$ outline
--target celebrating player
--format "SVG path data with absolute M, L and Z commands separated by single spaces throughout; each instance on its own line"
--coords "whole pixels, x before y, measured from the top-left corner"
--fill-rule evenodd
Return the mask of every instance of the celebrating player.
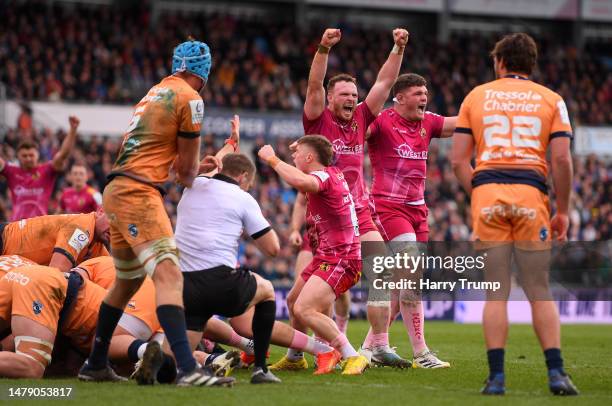
M 558 241 L 565 240 L 569 222 L 568 214 L 573 171 L 570 150 L 572 131 L 566 106 L 561 96 L 547 88 L 528 80 L 537 62 L 537 48 L 533 39 L 526 33 L 509 34 L 497 42 L 491 54 L 497 79 L 473 89 L 462 103 L 455 132 L 452 154 L 453 169 L 464 189 L 471 194 L 473 226 L 475 237 L 488 247 L 489 261 L 494 256 L 503 260 L 487 268 L 488 277 L 501 281 L 506 286 L 510 285 L 510 264 L 513 248 L 521 276 L 522 285 L 531 304 L 534 328 L 545 356 L 550 390 L 557 395 L 577 395 L 577 390 L 563 368 L 560 346 L 560 325 L 558 312 L 554 302 L 549 299 L 548 275 L 551 235 Z M 483 317 L 483 325 L 490 372 L 483 394 L 500 395 L 505 393 L 504 363 L 504 349 L 508 335 L 507 290 L 505 296 L 486 301 Z M 557 210 L 551 221 L 546 182 L 547 171 L 546 152 L 550 149 L 553 182 L 556 196 Z M 472 168 L 470 162 L 475 146 L 476 168 Z M 524 208 L 534 212 L 533 216 L 524 216 Z
M 361 374 L 369 362 L 364 356 L 358 354 L 327 313 L 336 299 L 358 281 L 361 273 L 361 249 L 359 241 L 359 225 L 354 203 L 343 173 L 336 167 L 331 166 L 333 154 L 332 144 L 325 137 L 312 135 L 299 138 L 293 157 L 296 167 L 283 162 L 276 156 L 272 147 L 268 145 L 262 147 L 258 153 L 259 157 L 270 165 L 289 185 L 306 194 L 308 211 L 308 215 L 312 220 L 319 244 L 313 260 L 296 281 L 293 289 L 297 294 L 297 299 L 289 310 L 292 317 L 300 324 L 307 328 L 311 328 L 318 336 L 330 343 L 335 350 L 317 355 L 317 374 L 331 373 L 342 357 L 347 361 L 342 373 L 348 375 Z
M 34 142 L 24 141 L 17 146 L 17 155 L 19 166 L 12 165 L 0 158 L 0 175 L 6 177 L 13 209 L 11 221 L 46 215 L 48 211 L 48 205 L 58 173 L 62 171 L 67 160 L 74 146 L 77 136 L 77 130 L 80 122 L 77 117 L 69 116 L 70 131 L 64 139 L 59 150 L 54 156 L 52 160 L 43 164 L 39 164 L 39 154 L 38 147 Z
M 91 354 L 79 373 L 79 379 L 91 381 L 120 380 L 108 365 L 108 349 L 113 332 L 130 298 L 137 290 L 147 273 L 153 278 L 156 289 L 157 316 L 175 356 L 179 371 L 177 386 L 206 386 L 232 383 L 212 377 L 209 372 L 199 367 L 191 352 L 187 337 L 182 298 L 182 279 L 172 227 L 164 207 L 162 184 L 168 179 L 171 166 L 176 169 L 178 183 L 190 187 L 198 172 L 200 144 L 199 134 L 204 113 L 204 105 L 200 94 L 207 81 L 212 61 L 209 47 L 204 43 L 190 39 L 174 48 L 172 74 L 153 87 L 137 105 L 103 195 L 103 205 L 110 219 L 112 251 L 117 272 L 117 278 L 100 308 L 95 341 Z
M 87 213 L 98 210 L 102 203 L 102 196 L 97 190 L 87 184 L 88 177 L 87 168 L 84 164 L 77 164 L 73 164 L 69 173 L 69 178 L 72 186 L 63 190 L 59 203 L 61 212 L 66 213 Z
M 408 32 L 402 28 L 393 30 L 394 47 L 379 72 L 375 83 L 362 103 L 358 103 L 356 79 L 346 74 L 337 75 L 329 79 L 327 86 L 327 96 L 323 85 L 327 69 L 328 55 L 332 47 L 340 41 L 341 33 L 339 29 L 326 29 L 311 66 L 303 115 L 303 123 L 305 134 L 322 134 L 332 143 L 336 159 L 335 165 L 343 172 L 353 197 L 359 223 L 360 241 L 384 241 L 373 222 L 368 203 L 368 198 L 363 175 L 365 132 L 376 116 L 382 109 L 393 84 L 399 73 L 405 47 L 408 41 Z M 369 358 L 382 364 L 400 367 L 408 366 L 409 362 L 399 357 L 389 346 L 388 334 L 389 302 L 368 302 L 368 319 L 372 327 L 372 334 L 368 334 L 363 346 L 364 352 Z M 289 350 L 286 356 L 273 366 L 277 369 L 296 369 L 296 364 L 304 364 L 299 355 Z M 294 300 L 295 292 L 291 292 L 287 301 Z M 364 259 L 373 253 L 364 252 Z
M 20 255 L 42 265 L 47 265 L 65 272 L 79 263 L 86 259 L 109 254 L 106 248 L 108 244 L 110 231 L 107 216 L 100 210 L 95 213 L 63 215 L 49 215 L 8 223 L 0 223 L 0 252 L 4 255 Z
M 374 205 L 380 231 L 385 241 L 398 242 L 414 241 L 427 242 L 428 238 L 427 208 L 424 197 L 428 148 L 432 138 L 451 137 L 455 128 L 456 117 L 444 117 L 426 111 L 428 96 L 426 79 L 416 74 L 404 74 L 399 76 L 393 87 L 394 107 L 383 111 L 371 125 L 366 135 L 373 172 L 373 182 L 371 196 Z M 393 292 L 391 311 L 392 321 L 400 310 L 412 344 L 414 359 L 412 365 L 416 368 L 446 368 L 451 364 L 440 360 L 427 348 L 424 332 L 424 311 L 422 302 L 412 292 L 404 291 L 398 304 L 398 292 Z

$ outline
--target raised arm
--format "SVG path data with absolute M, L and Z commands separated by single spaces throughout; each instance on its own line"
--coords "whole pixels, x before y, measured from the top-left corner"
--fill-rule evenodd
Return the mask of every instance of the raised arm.
M 394 46 L 386 61 L 381 68 L 379 72 L 375 83 L 372 87 L 367 96 L 365 101 L 372 114 L 376 116 L 381 111 L 393 85 L 399 74 L 403 57 L 404 49 L 408 42 L 409 34 L 405 29 L 398 28 L 393 30 Z
M 76 141 L 77 135 L 77 130 L 81 120 L 74 116 L 70 116 L 69 119 L 70 129 L 67 136 L 64 139 L 58 152 L 54 156 L 52 160 L 52 164 L 53 168 L 57 171 L 63 170 L 65 164 L 68 158 L 74 147 Z
M 304 113 L 307 119 L 312 120 L 320 116 L 323 112 L 325 108 L 325 96 L 324 81 L 326 73 L 328 60 L 328 55 L 330 48 L 340 41 L 341 33 L 339 29 L 326 29 L 323 35 L 317 51 L 313 59 L 309 75 L 305 104 L 304 105 Z
M 198 173 L 207 176 L 213 176 L 221 170 L 221 162 L 226 155 L 230 153 L 239 152 L 239 145 L 240 137 L 239 133 L 240 127 L 240 120 L 238 115 L 234 115 L 230 121 L 231 125 L 231 133 L 229 138 L 225 140 L 225 144 L 217 153 L 214 157 L 216 160 L 211 160 L 209 156 L 203 158 L 200 163 Z M 214 164 L 215 167 L 211 169 Z
M 269 145 L 265 145 L 258 151 L 258 156 L 275 170 L 284 181 L 299 191 L 305 193 L 317 193 L 319 190 L 319 183 L 314 177 L 306 174 L 295 167 L 284 162 L 276 156 L 273 148 Z

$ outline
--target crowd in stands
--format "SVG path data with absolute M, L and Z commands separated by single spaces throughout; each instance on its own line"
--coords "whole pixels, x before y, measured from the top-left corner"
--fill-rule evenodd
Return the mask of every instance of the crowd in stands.
M 190 34 L 209 43 L 213 54 L 213 66 L 205 98 L 207 106 L 214 107 L 299 111 L 303 105 L 309 66 L 324 27 L 315 23 L 299 31 L 293 22 L 249 17 L 164 10 L 154 23 L 150 7 L 144 2 L 135 2 L 136 8 L 118 9 L 114 6 L 76 4 L 71 7 L 45 2 L 10 2 L 0 15 L 0 80 L 8 85 L 9 97 L 27 100 L 53 100 L 134 103 L 154 84 L 167 74 L 172 47 L 181 42 Z M 561 40 L 544 36 L 536 36 L 539 46 L 539 69 L 534 76 L 535 80 L 559 92 L 565 99 L 575 124 L 602 124 L 612 122 L 612 44 L 607 40 L 588 42 L 583 53 Z M 429 78 L 432 97 L 429 109 L 447 115 L 455 115 L 463 98 L 471 88 L 492 78 L 493 72 L 488 52 L 497 39 L 497 35 L 453 34 L 448 44 L 438 44 L 432 27 L 431 35 L 411 36 L 402 71 L 412 70 Z M 347 72 L 357 76 L 362 98 L 371 86 L 392 45 L 391 29 L 359 28 L 342 23 L 343 38 L 330 54 L 328 74 Z
M 211 44 L 214 62 L 205 97 L 206 106 L 244 109 L 299 111 L 303 106 L 309 65 L 324 26 L 313 26 L 299 33 L 291 23 L 272 23 L 250 18 L 239 19 L 228 15 L 205 16 L 192 13 L 166 12 L 152 27 L 150 10 L 145 6 L 137 11 L 113 12 L 107 6 L 75 5 L 69 8 L 52 3 L 19 2 L 3 9 L 0 17 L 0 81 L 7 85 L 9 97 L 19 100 L 55 100 L 109 103 L 134 103 L 154 84 L 168 74 L 171 47 L 184 40 L 187 32 Z M 535 80 L 558 91 L 566 101 L 574 124 L 612 124 L 612 57 L 610 44 L 591 43 L 582 54 L 559 41 L 538 37 L 541 54 Z M 474 86 L 492 78 L 493 71 L 487 54 L 496 38 L 492 36 L 471 35 L 453 36 L 449 44 L 437 44 L 433 35 L 428 38 L 411 38 L 403 69 L 420 73 L 430 80 L 430 110 L 445 115 L 455 115 L 463 98 Z M 282 183 L 269 167 L 256 161 L 258 173 L 252 192 L 281 238 L 281 253 L 277 259 L 264 259 L 251 242 L 242 243 L 239 260 L 243 265 L 278 283 L 291 283 L 296 250 L 289 243 L 289 220 L 296 192 Z M 574 159 L 575 175 L 570 240 L 610 240 L 612 233 L 612 164 L 594 156 Z M 469 240 L 471 219 L 469 200 L 456 181 L 447 156 L 434 140 L 429 154 L 426 196 L 430 212 L 430 239 L 437 241 Z M 330 54 L 328 75 L 347 71 L 358 78 L 360 95 L 365 97 L 392 45 L 391 31 L 343 26 L 343 40 Z M 15 162 L 17 145 L 26 137 L 38 142 L 41 162 L 50 160 L 66 133 L 36 128 L 25 106 L 17 126 L 0 135 L 1 143 L 0 157 Z M 87 164 L 91 186 L 102 190 L 119 146 L 120 139 L 101 136 L 78 140 L 71 161 Z M 169 183 L 166 207 L 174 223 L 181 190 Z M 0 222 L 9 220 L 11 208 L 5 183 L 0 180 Z M 207 134 L 203 139 L 203 151 L 211 155 L 221 146 L 222 138 Z M 65 176 L 60 176 L 48 213 L 58 212 L 58 198 L 68 182 Z M 280 158 L 290 161 L 287 139 L 275 139 L 276 151 Z M 266 141 L 263 134 L 256 141 L 252 153 Z

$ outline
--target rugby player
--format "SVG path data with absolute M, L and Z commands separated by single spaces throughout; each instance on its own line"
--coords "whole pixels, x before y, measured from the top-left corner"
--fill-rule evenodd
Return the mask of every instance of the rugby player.
M 413 73 L 400 75 L 393 86 L 394 106 L 382 112 L 370 126 L 366 134 L 373 173 L 373 181 L 371 199 L 376 214 L 377 224 L 384 240 L 392 242 L 428 242 L 428 211 L 424 197 L 428 148 L 432 138 L 452 137 L 455 127 L 456 117 L 445 117 L 426 111 L 428 97 L 427 82 L 423 77 Z M 412 364 L 413 368 L 445 368 L 451 366 L 448 362 L 441 361 L 426 346 L 424 331 L 424 313 L 423 304 L 415 291 L 392 292 L 391 322 L 400 311 L 412 345 L 414 358 Z
M 324 82 L 330 49 L 340 41 L 342 32 L 338 29 L 328 29 L 324 32 L 311 66 L 303 115 L 303 123 L 305 134 L 319 134 L 324 136 L 332 143 L 335 156 L 335 164 L 343 173 L 353 196 L 359 222 L 361 241 L 384 241 L 372 220 L 363 173 L 364 147 L 366 130 L 382 109 L 400 69 L 405 47 L 408 41 L 409 33 L 404 29 L 393 30 L 394 47 L 380 70 L 375 83 L 362 103 L 358 103 L 356 79 L 347 74 L 337 75 L 329 79 L 326 93 Z M 367 336 L 363 346 L 364 353 L 368 358 L 381 364 L 407 368 L 409 362 L 399 357 L 389 345 L 388 335 L 389 301 L 368 301 L 368 319 L 372 327 L 372 333 Z M 290 350 L 287 355 L 274 365 L 274 369 L 293 369 L 308 368 L 300 354 Z M 344 311 L 341 305 L 338 311 L 340 318 L 348 314 L 348 303 L 344 297 Z M 292 289 L 287 299 L 289 303 L 295 300 L 296 292 Z M 372 253 L 364 252 L 364 258 L 368 258 Z
M 474 234 L 489 255 L 488 262 L 493 258 L 500 259 L 494 266 L 487 266 L 485 272 L 489 278 L 502 282 L 506 288 L 503 296 L 489 297 L 484 307 L 483 324 L 490 373 L 482 393 L 489 395 L 505 394 L 504 356 L 508 330 L 507 304 L 510 282 L 510 263 L 513 252 L 520 271 L 522 286 L 531 304 L 534 329 L 544 354 L 548 371 L 549 390 L 555 395 L 577 395 L 578 391 L 564 370 L 561 352 L 559 315 L 555 304 L 550 296 L 548 281 L 551 237 L 558 241 L 567 240 L 568 215 L 573 174 L 570 146 L 572 130 L 565 102 L 560 95 L 528 79 L 537 64 L 537 46 L 529 35 L 521 33 L 507 35 L 497 42 L 491 54 L 497 79 L 473 89 L 466 97 L 461 105 L 454 137 L 452 156 L 453 169 L 462 186 L 471 196 L 471 207 Z M 545 155 L 549 149 L 557 211 L 551 219 L 546 182 L 548 167 Z M 476 159 L 476 167 L 472 169 L 470 161 L 474 150 Z
M 0 254 L 5 255 L 18 255 L 28 258 L 36 263 L 58 269 L 64 273 L 86 259 L 109 254 L 106 248 L 110 239 L 109 223 L 106 215 L 101 209 L 96 212 L 85 214 L 55 215 L 48 215 L 7 223 L 0 223 Z
M 295 167 L 281 161 L 276 155 L 272 147 L 268 145 L 261 148 L 258 153 L 259 157 L 273 168 L 286 183 L 306 194 L 308 215 L 312 220 L 318 243 L 317 250 L 312 261 L 296 281 L 293 289 L 298 299 L 288 307 L 292 317 L 300 324 L 311 329 L 320 337 L 330 343 L 334 350 L 318 354 L 316 374 L 331 373 L 341 358 L 347 360 L 342 373 L 346 375 L 360 375 L 368 365 L 368 360 L 356 352 L 345 335 L 340 332 L 332 319 L 327 316 L 329 310 L 339 296 L 360 280 L 361 268 L 361 249 L 359 239 L 359 225 L 354 203 L 343 173 L 337 167 L 331 166 L 333 154 L 332 144 L 323 136 L 309 135 L 299 139 L 293 156 Z
M 69 117 L 70 130 L 62 142 L 61 146 L 51 161 L 40 164 L 38 146 L 33 142 L 27 140 L 20 143 L 17 148 L 18 166 L 8 163 L 0 157 L 0 175 L 5 177 L 9 189 L 12 206 L 11 221 L 46 215 L 48 211 L 49 200 L 52 195 L 57 175 L 64 170 L 64 166 L 74 146 L 77 136 L 77 131 L 80 121 L 76 116 Z
M 102 196 L 99 191 L 87 184 L 88 176 L 87 167 L 83 164 L 74 163 L 72 166 L 68 175 L 72 186 L 64 189 L 59 201 L 59 211 L 65 213 L 88 213 L 97 210 L 102 204 Z
M 175 168 L 178 183 L 190 188 L 199 168 L 200 130 L 204 112 L 204 104 L 200 94 L 204 88 L 210 71 L 212 60 L 209 48 L 204 42 L 189 40 L 175 47 L 172 60 L 172 74 L 150 89 L 146 96 L 137 104 L 103 195 L 103 205 L 110 219 L 112 252 L 118 277 L 100 307 L 95 341 L 90 356 L 81 369 L 79 379 L 90 381 L 115 381 L 119 378 L 108 365 L 108 350 L 113 332 L 130 298 L 138 289 L 147 274 L 154 280 L 156 294 L 157 317 L 165 333 L 175 357 L 178 369 L 177 386 L 224 385 L 232 381 L 218 380 L 198 365 L 192 354 L 187 337 L 182 297 L 182 275 L 179 269 L 178 255 L 171 224 L 164 207 L 162 184 L 168 180 L 171 167 Z
M 73 301 L 80 284 L 78 274 L 71 278 L 69 273 L 61 273 L 58 269 L 38 265 L 26 258 L 15 255 L 2 255 L 0 259 L 0 339 L 12 335 L 14 339 L 13 352 L 4 350 L 0 352 L 0 377 L 17 378 L 41 378 L 51 361 L 55 337 L 58 331 L 58 323 L 62 317 L 62 309 Z

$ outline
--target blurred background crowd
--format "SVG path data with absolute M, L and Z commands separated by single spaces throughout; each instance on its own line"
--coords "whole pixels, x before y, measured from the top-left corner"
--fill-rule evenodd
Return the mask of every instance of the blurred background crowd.
M 17 2 L 0 12 L 0 81 L 6 85 L 9 99 L 128 104 L 138 101 L 150 87 L 169 73 L 171 48 L 186 38 L 186 32 L 206 41 L 213 51 L 213 67 L 204 99 L 207 106 L 265 111 L 300 111 L 303 106 L 310 63 L 324 27 L 314 24 L 298 32 L 290 22 L 273 22 L 247 17 L 241 18 L 227 14 L 201 15 L 196 13 L 168 12 L 152 27 L 149 9 L 142 5 L 120 12 L 106 7 L 78 5 L 69 8 L 33 2 Z M 539 36 L 540 58 L 535 80 L 557 91 L 564 97 L 574 124 L 602 125 L 612 123 L 612 44 L 609 40 L 590 41 L 581 52 L 552 36 Z M 475 86 L 494 77 L 488 53 L 498 36 L 479 34 L 454 34 L 448 44 L 438 44 L 434 36 L 412 36 L 404 60 L 404 70 L 418 72 L 428 78 L 431 97 L 428 109 L 446 115 L 455 115 L 464 96 Z M 569 239 L 589 241 L 610 239 L 612 232 L 612 163 L 599 156 L 574 157 L 575 177 Z M 258 177 L 252 192 L 281 238 L 282 255 L 275 259 L 264 259 L 251 243 L 243 242 L 239 262 L 278 283 L 291 283 L 296 250 L 289 243 L 289 223 L 295 192 L 281 181 L 267 166 L 257 162 Z M 429 207 L 430 239 L 437 241 L 469 240 L 471 222 L 468 198 L 458 185 L 441 141 L 433 141 L 429 155 L 426 199 Z M 360 97 L 365 97 L 392 45 L 391 31 L 342 24 L 342 42 L 330 54 L 328 75 L 346 71 L 358 77 Z M 25 139 L 34 139 L 40 146 L 40 162 L 51 159 L 66 134 L 34 126 L 31 111 L 25 103 L 18 121 L 2 134 L 1 157 L 13 163 L 16 159 L 16 146 Z M 102 191 L 121 139 L 100 135 L 78 139 L 71 161 L 87 164 L 90 185 Z M 262 135 L 247 145 L 243 152 L 252 153 L 265 142 L 272 142 L 281 158 L 290 162 L 289 139 L 278 138 L 271 140 Z M 6 185 L 0 178 L 0 221 L 7 221 L 12 210 Z M 181 191 L 169 183 L 165 206 L 174 222 Z M 59 212 L 58 197 L 69 182 L 66 176 L 59 176 L 48 213 Z M 204 153 L 213 154 L 221 146 L 223 137 L 206 134 L 202 139 Z

